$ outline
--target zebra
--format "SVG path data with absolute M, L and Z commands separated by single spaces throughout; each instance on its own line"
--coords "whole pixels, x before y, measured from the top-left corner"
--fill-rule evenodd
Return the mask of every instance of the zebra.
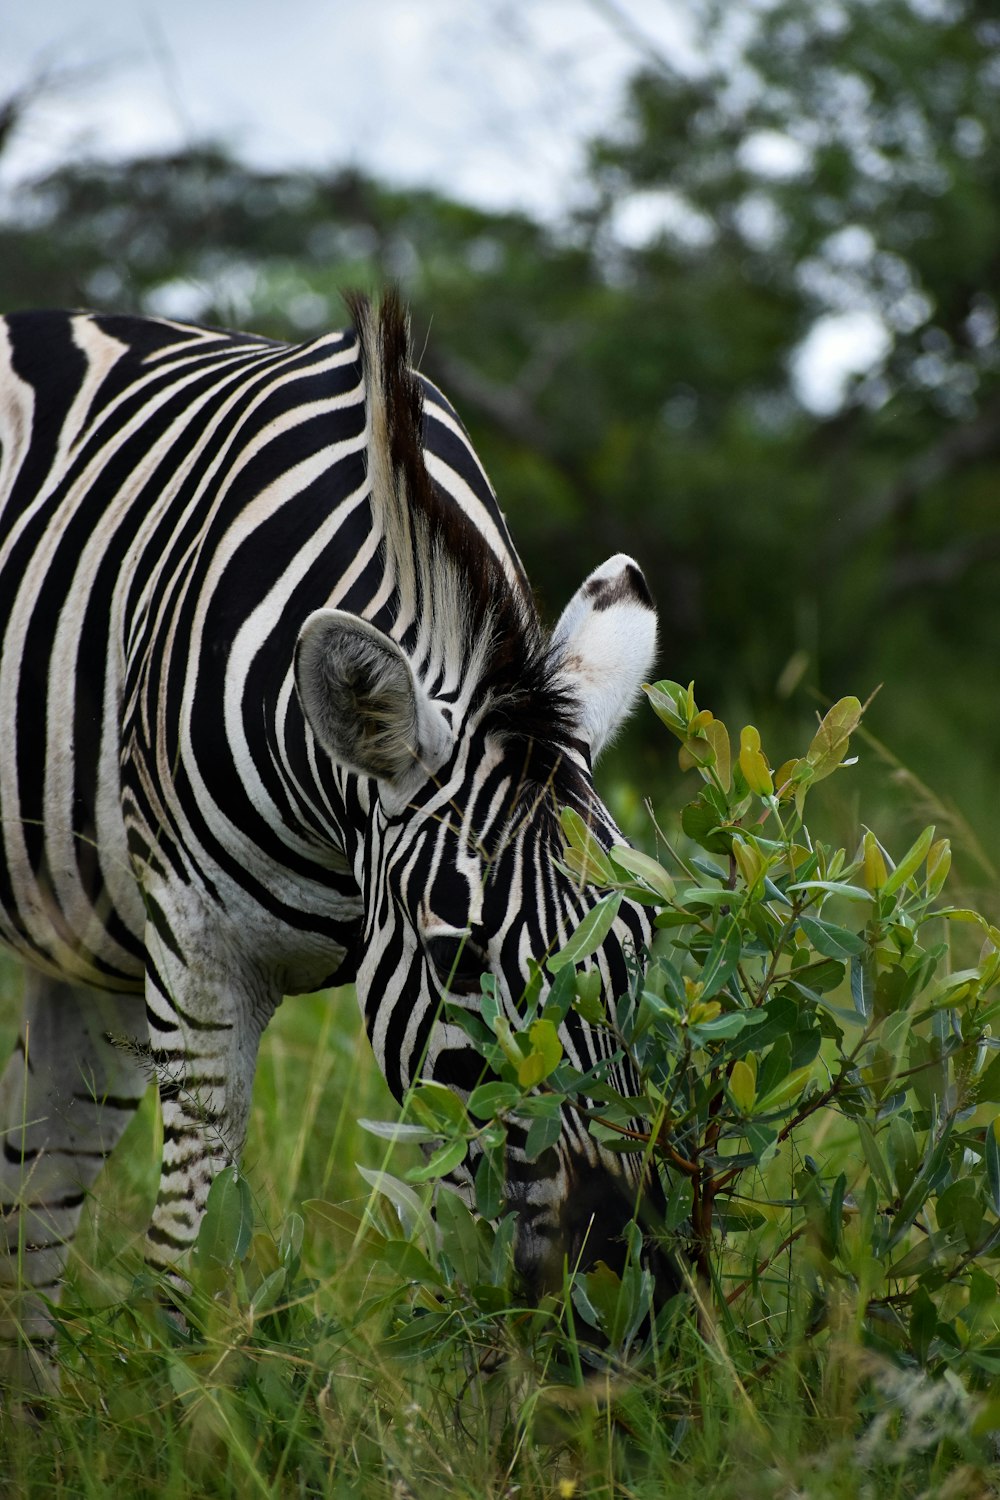
M 154 1076 L 162 1115 L 162 1170 L 144 1253 L 152 1267 L 181 1275 L 216 1173 L 240 1156 L 260 1038 L 282 997 L 353 981 L 375 1057 L 396 1098 L 418 1077 L 468 1092 L 482 1076 L 484 1063 L 441 1004 L 446 995 L 475 1010 L 483 972 L 493 973 L 499 1005 L 514 1019 L 534 960 L 561 945 L 598 896 L 560 867 L 559 806 L 574 806 L 605 849 L 623 839 L 592 783 L 592 763 L 632 709 L 655 653 L 656 612 L 638 564 L 619 554 L 594 570 L 547 633 L 493 490 L 451 404 L 412 364 L 408 313 L 395 292 L 349 300 L 354 328 L 295 344 L 153 318 L 73 312 L 16 313 L 0 323 L 0 942 L 25 962 L 25 1001 L 19 1039 L 0 1081 L 0 1284 L 4 1337 L 44 1346 L 84 1198 Z M 601 1149 L 578 1118 L 565 1118 L 559 1143 L 530 1164 L 513 1133 L 506 1163 L 506 1207 L 516 1211 L 515 1262 L 531 1287 L 557 1284 L 565 1263 L 609 1254 L 642 1189 L 634 1160 Z M 591 959 L 609 996 L 626 990 L 630 958 L 651 936 L 647 910 L 626 898 L 603 948 Z M 570 1012 L 560 1034 L 568 1058 L 583 1070 L 610 1056 L 607 1035 Z M 454 1180 L 469 1193 L 468 1163 Z

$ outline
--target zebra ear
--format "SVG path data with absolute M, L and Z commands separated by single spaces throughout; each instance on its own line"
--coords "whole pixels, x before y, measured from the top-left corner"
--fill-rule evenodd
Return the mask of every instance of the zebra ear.
M 656 611 L 642 571 L 630 557 L 619 553 L 593 571 L 570 601 L 553 631 L 550 648 L 555 665 L 578 702 L 579 731 L 590 747 L 593 760 L 612 739 L 631 712 L 640 686 L 647 680 L 656 654 Z
M 450 754 L 455 737 L 440 711 L 415 677 L 409 660 L 396 642 L 363 619 L 338 610 L 319 610 L 309 616 L 301 630 L 295 650 L 295 680 L 303 712 L 317 740 L 335 760 L 360 776 L 377 778 L 387 790 L 405 798 L 413 780 L 437 771 Z

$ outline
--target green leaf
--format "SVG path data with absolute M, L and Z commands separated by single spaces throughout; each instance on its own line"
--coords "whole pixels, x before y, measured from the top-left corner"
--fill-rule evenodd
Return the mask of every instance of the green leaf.
M 838 895 L 855 902 L 860 901 L 870 902 L 872 898 L 871 892 L 859 886 L 844 882 L 829 880 L 805 880 L 788 885 L 787 889 L 789 893 L 799 891 L 821 891 L 831 895 Z
M 1000 1117 L 997 1117 L 985 1130 L 984 1154 L 987 1176 L 989 1199 L 994 1212 L 1000 1216 Z
M 528 1032 L 531 1050 L 518 1066 L 518 1081 L 522 1088 L 531 1088 L 546 1078 L 555 1070 L 562 1058 L 562 1045 L 555 1027 L 551 1021 L 541 1019 L 531 1024 Z
M 521 1098 L 521 1090 L 512 1083 L 500 1081 L 491 1081 L 477 1086 L 470 1094 L 467 1103 L 468 1112 L 481 1120 L 489 1120 L 515 1107 Z
M 856 1012 L 861 1019 L 867 1022 L 872 1017 L 876 987 L 874 981 L 875 964 L 870 953 L 852 956 L 850 961 L 851 991 Z
M 556 1145 L 560 1137 L 562 1124 L 561 1115 L 557 1114 L 549 1116 L 539 1116 L 533 1120 L 525 1139 L 524 1152 L 528 1162 L 535 1162 L 547 1150 Z
M 885 1197 L 889 1200 L 893 1195 L 893 1185 L 888 1166 L 879 1148 L 875 1135 L 867 1122 L 860 1118 L 855 1121 L 865 1158 L 870 1171 Z
M 750 1123 L 745 1128 L 745 1136 L 756 1165 L 761 1168 L 765 1167 L 777 1150 L 777 1133 L 774 1129 L 760 1124 Z
M 486 1272 L 484 1245 L 477 1225 L 464 1201 L 457 1193 L 442 1188 L 437 1195 L 436 1218 L 440 1234 L 441 1249 L 461 1282 L 468 1288 L 474 1287 Z
M 422 1080 L 409 1094 L 409 1106 L 422 1124 L 441 1133 L 442 1128 L 449 1131 L 457 1128 L 468 1134 L 471 1129 L 464 1103 L 454 1091 L 444 1085 L 432 1080 Z
M 601 976 L 597 970 L 577 973 L 568 968 L 559 971 L 553 989 L 565 978 L 573 981 L 572 1009 L 591 1025 L 599 1025 L 607 1022 L 607 1012 L 603 1001 Z
M 911 1302 L 911 1312 L 909 1324 L 910 1341 L 915 1355 L 919 1363 L 926 1364 L 933 1338 L 937 1329 L 938 1320 L 935 1304 L 928 1292 L 923 1286 L 918 1286 Z
M 950 907 L 942 909 L 936 914 L 950 920 L 978 925 L 985 931 L 988 926 L 986 919 L 979 913 L 969 908 Z
M 421 1308 L 422 1316 L 412 1318 L 382 1340 L 380 1348 L 391 1355 L 409 1357 L 419 1352 L 426 1352 L 446 1342 L 447 1331 L 452 1323 L 452 1313 L 424 1313 Z M 405 1278 L 416 1283 L 423 1280 L 421 1276 L 416 1274 Z
M 700 798 L 684 806 L 681 815 L 681 825 L 685 835 L 710 853 L 728 853 L 731 843 L 731 835 L 719 829 L 720 820 L 717 812 Z
M 251 1299 L 251 1304 L 255 1316 L 261 1317 L 273 1310 L 279 1300 L 287 1278 L 287 1268 L 283 1265 L 268 1275 L 254 1293 Z
M 553 975 L 566 965 L 578 963 L 593 954 L 600 947 L 611 930 L 622 902 L 622 893 L 614 893 L 601 899 L 585 916 L 562 949 L 548 958 L 546 966 Z
M 933 842 L 935 830 L 933 826 L 927 826 L 889 875 L 883 887 L 883 894 L 892 894 L 902 886 L 916 871 L 927 855 Z
M 579 1290 L 584 1292 L 585 1315 L 588 1321 L 596 1320 L 596 1326 L 605 1334 L 613 1349 L 621 1343 L 632 1325 L 638 1308 L 636 1304 L 641 1294 L 641 1280 L 632 1285 L 623 1282 L 616 1273 L 601 1260 L 593 1270 L 585 1274 L 574 1289 L 574 1302 Z
M 726 1233 L 734 1233 L 749 1232 L 759 1228 L 767 1222 L 764 1214 L 750 1206 L 736 1203 L 725 1199 L 718 1199 L 717 1224 L 720 1231 Z
M 897 1114 L 890 1122 L 887 1135 L 888 1152 L 893 1168 L 898 1194 L 903 1197 L 911 1185 L 917 1172 L 919 1156 L 915 1135 L 909 1121 Z
M 497 1013 L 492 1021 L 493 1029 L 505 1058 L 517 1069 L 526 1054 L 519 1044 L 518 1038 L 515 1034 L 506 1016 Z
M 286 1267 L 296 1261 L 301 1252 L 304 1235 L 304 1222 L 302 1216 L 293 1210 L 288 1215 L 282 1227 L 279 1244 L 279 1252 L 281 1260 Z
M 763 1021 L 764 1017 L 759 1012 L 741 1011 L 733 1011 L 719 1016 L 711 1020 L 699 1022 L 689 1028 L 689 1034 L 692 1040 L 700 1045 L 732 1038 L 747 1028 Z
M 966 1176 L 954 1182 L 938 1196 L 935 1205 L 937 1224 L 942 1231 L 959 1231 L 964 1236 L 968 1249 L 974 1249 L 977 1245 L 981 1234 L 985 1210 L 978 1193 L 976 1181 Z M 995 1285 L 990 1277 L 990 1284 Z
M 356 1170 L 372 1189 L 388 1198 L 392 1204 L 405 1231 L 412 1234 L 422 1227 L 428 1217 L 428 1210 L 416 1193 L 408 1185 L 389 1173 L 364 1167 L 356 1163 Z
M 846 963 L 852 956 L 863 952 L 865 945 L 864 940 L 855 933 L 831 923 L 802 915 L 799 919 L 800 927 L 815 950 L 826 957 Z
M 824 717 L 806 753 L 805 759 L 812 769 L 812 781 L 817 781 L 830 775 L 842 764 L 851 734 L 860 722 L 862 714 L 862 705 L 856 697 L 845 697 L 834 704 Z
M 678 684 L 665 680 L 653 685 L 644 684 L 643 689 L 658 717 L 676 735 L 682 739 L 686 737 L 688 728 L 687 691 Z
M 997 1054 L 984 1070 L 974 1081 L 976 1100 L 981 1103 L 1000 1103 L 1000 1054 Z
M 494 1219 L 499 1216 L 504 1200 L 505 1179 L 504 1166 L 504 1152 L 501 1143 L 484 1145 L 483 1153 L 476 1168 L 475 1179 L 476 1204 L 478 1212 L 486 1219 Z
M 444 1285 L 442 1276 L 419 1247 L 410 1240 L 398 1239 L 387 1239 L 383 1248 L 383 1258 L 390 1267 L 406 1281 L 419 1282 L 437 1286 Z
M 948 1171 L 948 1157 L 953 1121 L 948 1121 L 932 1151 L 924 1159 L 905 1194 L 892 1221 L 892 1229 L 888 1243 L 890 1249 L 898 1244 L 915 1218 Z
M 847 1183 L 846 1174 L 841 1172 L 832 1185 L 828 1210 L 828 1231 L 830 1248 L 833 1257 L 840 1252 L 843 1234 L 843 1206 Z
M 611 849 L 610 859 L 620 869 L 639 880 L 664 901 L 672 900 L 676 887 L 672 878 L 659 862 L 641 851 L 627 846 L 618 845 Z
M 754 893 L 758 882 L 765 873 L 768 867 L 767 860 L 751 838 L 733 835 L 731 842 L 731 851 L 748 892 Z
M 694 1196 L 693 1185 L 689 1177 L 677 1176 L 672 1183 L 668 1194 L 664 1218 L 665 1227 L 669 1230 L 677 1230 L 690 1218 Z
M 731 915 L 721 919 L 714 935 L 712 943 L 705 958 L 699 978 L 702 985 L 700 1000 L 706 1001 L 725 987 L 737 968 L 742 954 L 743 937 L 738 921 Z
M 714 770 L 720 784 L 727 792 L 731 786 L 731 751 L 728 733 L 724 722 L 714 717 L 705 727 L 703 731 L 712 747 L 714 755 Z
M 838 988 L 845 978 L 845 967 L 843 963 L 832 959 L 825 959 L 820 962 L 810 964 L 795 972 L 797 983 L 804 984 L 821 995 Z
M 445 1143 L 433 1153 L 424 1164 L 410 1169 L 406 1174 L 407 1181 L 414 1183 L 420 1183 L 436 1179 L 445 1175 L 461 1163 L 464 1159 L 468 1148 L 467 1141 L 462 1137 Z
M 796 1099 L 802 1094 L 811 1077 L 812 1069 L 811 1065 L 793 1070 L 784 1080 L 758 1099 L 755 1107 L 757 1112 L 763 1114 L 779 1108 Z
M 950 840 L 944 837 L 932 845 L 927 855 L 926 867 L 927 873 L 927 894 L 935 898 L 941 891 L 950 870 L 952 860 Z
M 440 1128 L 433 1128 L 397 1121 L 382 1121 L 359 1117 L 357 1122 L 360 1128 L 379 1138 L 395 1142 L 417 1144 L 425 1144 L 440 1137 L 441 1132 Z
M 563 807 L 559 813 L 561 827 L 567 842 L 567 863 L 571 865 L 574 874 L 588 883 L 604 886 L 614 883 L 615 878 L 614 871 L 604 850 L 578 812 L 570 807 Z M 568 857 L 575 853 L 576 859 L 571 862 Z
M 249 1185 L 237 1168 L 226 1166 L 215 1178 L 210 1187 L 205 1210 L 193 1251 L 193 1262 L 201 1269 L 208 1270 L 222 1266 L 231 1266 L 242 1260 L 250 1244 L 253 1231 L 253 1208 Z

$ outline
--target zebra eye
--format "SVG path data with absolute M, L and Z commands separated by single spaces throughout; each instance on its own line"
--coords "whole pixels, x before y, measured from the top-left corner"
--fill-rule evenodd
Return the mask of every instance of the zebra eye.
M 490 968 L 484 951 L 470 936 L 462 934 L 440 934 L 427 938 L 425 947 L 438 978 L 450 993 L 462 995 L 476 995 L 480 993 L 482 974 Z

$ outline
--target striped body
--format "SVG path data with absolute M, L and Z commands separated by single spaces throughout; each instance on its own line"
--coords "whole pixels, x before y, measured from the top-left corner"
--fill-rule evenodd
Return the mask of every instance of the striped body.
M 549 640 L 542 629 L 495 497 L 455 414 L 438 392 L 408 373 L 405 322 L 392 301 L 379 317 L 359 303 L 358 330 L 294 346 L 152 320 L 52 313 L 13 316 L 0 329 L 0 938 L 30 966 L 25 1031 L 0 1087 L 7 1239 L 24 1281 L 53 1295 L 83 1194 L 153 1074 L 164 1114 L 163 1176 L 147 1248 L 153 1262 L 171 1265 L 194 1238 L 212 1175 L 241 1148 L 260 1033 L 282 996 L 354 978 L 378 1061 L 397 1097 L 419 1075 L 470 1088 L 482 1064 L 439 1012 L 444 991 L 479 990 L 459 972 L 491 968 L 513 1013 L 534 956 L 561 942 L 596 897 L 557 873 L 559 803 L 576 805 L 606 846 L 619 836 L 591 787 L 590 760 L 647 668 L 652 638 L 623 666 L 620 639 L 652 615 L 638 569 L 622 558 L 591 575 Z M 508 1196 L 542 1237 L 522 1233 L 520 1259 L 529 1274 L 566 1248 L 554 1226 L 568 1193 L 567 1163 L 616 1172 L 578 1128 L 543 1171 L 511 1159 Z M 642 910 L 625 905 L 613 936 L 595 960 L 611 990 L 625 987 L 625 956 L 648 935 Z M 573 1020 L 563 1044 L 586 1067 L 606 1044 Z

